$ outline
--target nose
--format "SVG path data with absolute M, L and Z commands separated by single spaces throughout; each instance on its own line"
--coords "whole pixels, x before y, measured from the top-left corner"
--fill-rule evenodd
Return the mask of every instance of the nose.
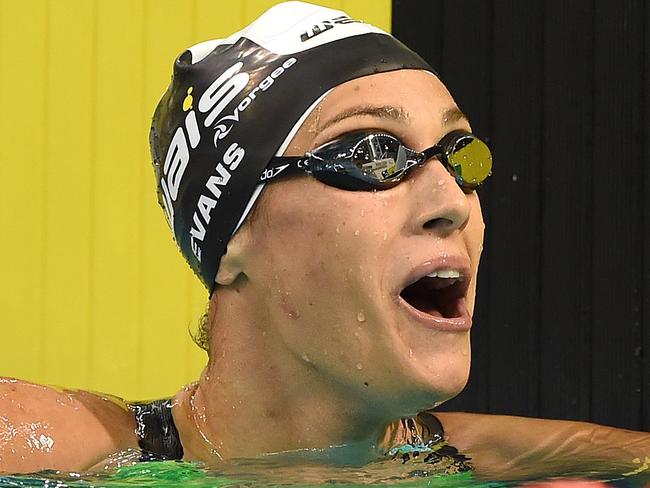
M 453 177 L 439 160 L 431 159 L 414 174 L 412 193 L 415 203 L 413 224 L 415 233 L 434 233 L 439 236 L 443 237 L 452 233 L 456 230 L 462 230 L 467 224 L 470 214 L 470 201 L 471 195 L 466 194 L 458 185 Z

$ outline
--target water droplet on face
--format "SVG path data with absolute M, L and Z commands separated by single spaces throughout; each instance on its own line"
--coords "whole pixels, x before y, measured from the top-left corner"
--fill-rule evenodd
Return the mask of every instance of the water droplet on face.
M 409 358 L 413 358 L 413 352 L 411 348 L 409 348 Z
M 439 179 L 437 183 L 438 185 L 439 186 L 443 186 L 445 184 L 445 180 L 444 179 L 440 179 L 440 181 Z
M 357 315 L 357 320 L 362 323 L 366 321 L 366 317 L 364 312 L 362 311 L 360 311 Z
M 384 231 L 383 240 L 386 241 L 387 239 L 387 231 Z
M 311 363 L 311 360 L 305 351 L 301 355 L 301 357 L 305 362 L 310 363 Z
M 340 234 L 340 225 L 341 224 L 337 225 L 335 230 L 337 234 Z
M 357 363 L 356 365 L 356 369 L 358 370 L 362 370 L 363 369 L 363 365 L 361 363 Z
M 290 310 L 288 313 L 289 318 L 296 320 L 301 317 L 299 311 L 295 310 Z
M 354 236 L 357 237 L 360 235 L 360 231 L 358 228 L 356 231 L 355 229 Z
M 365 209 L 362 208 L 360 211 L 360 216 L 363 217 L 364 217 L 365 213 Z

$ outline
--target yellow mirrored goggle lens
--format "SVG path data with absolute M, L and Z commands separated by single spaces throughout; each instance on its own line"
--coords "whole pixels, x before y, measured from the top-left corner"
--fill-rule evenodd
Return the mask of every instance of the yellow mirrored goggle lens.
M 472 137 L 465 137 L 458 141 L 452 150 L 447 156 L 448 163 L 453 169 L 456 175 L 456 178 L 462 186 L 474 188 L 478 186 L 482 183 L 490 176 L 492 168 L 492 156 L 490 151 L 486 144 L 479 139 Z

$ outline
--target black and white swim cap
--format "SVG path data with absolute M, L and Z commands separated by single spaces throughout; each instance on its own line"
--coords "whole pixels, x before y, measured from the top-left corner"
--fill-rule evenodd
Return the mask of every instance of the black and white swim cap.
M 434 71 L 425 61 L 392 36 L 373 26 L 351 18 L 343 12 L 300 2 L 286 2 L 273 7 L 247 27 L 225 39 L 207 41 L 191 47 L 176 59 L 171 83 L 158 105 L 152 121 L 150 144 L 158 188 L 159 201 L 183 255 L 210 292 L 214 290 L 217 270 L 228 241 L 247 216 L 262 188 L 258 181 L 270 159 L 283 153 L 304 120 L 329 90 L 344 82 L 370 74 L 407 68 Z

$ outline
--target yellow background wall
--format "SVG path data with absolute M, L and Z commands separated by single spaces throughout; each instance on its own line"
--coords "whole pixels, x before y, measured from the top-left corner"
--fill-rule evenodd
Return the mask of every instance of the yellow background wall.
M 202 40 L 226 36 L 250 22 L 276 1 L 247 0 L 0 0 L 0 328 L 0 374 L 44 383 L 108 392 L 135 400 L 169 395 L 198 376 L 207 356 L 189 340 L 188 327 L 194 329 L 207 301 L 206 293 L 177 252 L 157 202 L 147 144 L 150 115 L 169 80 L 173 60 L 185 47 Z M 335 0 L 315 2 L 342 10 L 388 30 L 390 26 L 391 0 Z

